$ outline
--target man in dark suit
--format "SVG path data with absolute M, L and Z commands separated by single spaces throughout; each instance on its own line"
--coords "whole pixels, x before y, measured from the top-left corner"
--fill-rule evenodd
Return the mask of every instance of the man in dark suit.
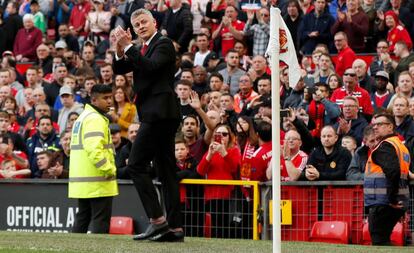
M 179 188 L 175 173 L 174 138 L 180 119 L 180 111 L 178 101 L 174 92 L 173 84 L 175 69 L 175 51 L 172 41 L 156 31 L 156 22 L 149 10 L 139 9 L 130 16 L 134 31 L 144 43 L 138 48 L 131 43 L 132 36 L 129 29 L 126 31 L 119 27 L 113 32 L 111 43 L 116 45 L 116 52 L 114 64 L 114 70 L 116 74 L 124 74 L 133 70 L 134 82 L 134 90 L 137 95 L 136 104 L 141 122 L 136 138 L 132 146 L 127 171 L 130 175 L 138 192 L 147 215 L 150 220 L 150 224 L 144 233 L 134 236 L 134 240 L 148 239 L 158 241 L 183 241 L 184 237 L 179 200 Z M 168 215 L 166 219 L 158 201 L 158 197 L 147 168 L 152 160 L 154 162 L 159 178 L 162 183 L 165 196 L 165 204 Z

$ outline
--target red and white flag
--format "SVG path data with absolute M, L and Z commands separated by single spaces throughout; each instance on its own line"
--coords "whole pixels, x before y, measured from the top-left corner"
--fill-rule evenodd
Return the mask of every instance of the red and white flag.
M 283 62 L 288 65 L 289 69 L 289 86 L 294 88 L 298 82 L 301 76 L 301 69 L 297 58 L 294 44 L 289 30 L 280 14 L 280 10 L 277 8 L 271 7 L 270 12 L 270 17 L 271 21 L 274 20 L 277 22 L 271 22 L 270 27 L 270 37 L 268 46 L 266 51 L 266 55 L 273 57 L 277 57 L 277 52 L 279 52 L 279 60 Z

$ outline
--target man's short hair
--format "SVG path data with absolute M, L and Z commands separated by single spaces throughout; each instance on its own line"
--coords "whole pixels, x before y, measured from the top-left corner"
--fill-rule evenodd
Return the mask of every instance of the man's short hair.
M 9 113 L 3 110 L 0 110 L 0 118 L 5 119 L 6 119 L 10 120 L 10 116 Z
M 355 102 L 357 106 L 358 105 L 359 107 L 359 102 L 357 98 L 353 96 L 345 96 L 343 100 L 351 100 Z
M 265 142 L 268 142 L 272 140 L 272 125 L 269 123 L 265 121 L 260 121 L 256 126 L 256 132 L 257 132 L 260 139 Z
M 210 81 L 212 77 L 216 77 L 220 79 L 222 83 L 223 81 L 224 83 L 224 79 L 222 75 L 218 72 L 215 72 L 211 73 L 211 74 L 209 78 L 209 82 Z
M 379 113 L 374 115 L 373 118 L 375 119 L 381 117 L 385 117 L 389 123 L 391 123 L 393 127 L 394 130 L 396 125 L 394 117 L 392 114 L 384 112 L 385 113 Z
M 227 51 L 226 56 L 226 58 L 228 54 L 231 53 L 236 53 L 238 56 L 238 51 L 235 50 L 235 49 L 231 49 Z
M 53 121 L 51 117 L 52 116 L 44 115 L 40 117 L 38 123 L 39 126 L 40 124 L 40 122 L 45 119 L 49 120 L 52 125 L 53 125 Z
M 373 125 L 368 125 L 368 126 L 364 128 L 363 132 L 363 136 L 364 138 L 374 134 L 374 132 Z
M 177 85 L 181 85 L 188 86 L 191 90 L 192 86 L 192 82 L 188 81 L 190 80 L 183 79 L 179 79 L 181 80 L 177 80 L 175 83 L 175 87 L 179 86 Z
M 99 95 L 104 94 L 112 93 L 113 90 L 112 90 L 111 86 L 102 84 L 97 84 L 93 86 L 91 90 L 91 97 L 95 97 Z
M 220 96 L 222 97 L 226 96 L 230 97 L 231 100 L 234 101 L 234 97 L 229 93 L 224 93 Z
M 183 124 L 185 120 L 189 118 L 191 118 L 195 120 L 198 128 L 199 124 L 200 126 L 199 120 L 197 116 L 193 114 L 188 114 L 190 115 L 186 115 L 183 119 L 182 122 Z
M 399 40 L 399 41 L 395 43 L 395 45 L 399 45 L 405 49 L 409 50 L 408 49 L 408 46 L 406 42 L 402 40 Z
M 346 33 L 342 31 L 337 32 L 334 36 L 341 35 L 344 37 L 345 41 L 348 41 L 348 37 Z
M 150 16 L 154 21 L 154 18 L 151 12 L 143 8 L 141 8 L 137 10 L 132 13 L 130 19 L 132 24 L 132 20 L 139 16 L 145 14 L 143 15 L 147 15 Z

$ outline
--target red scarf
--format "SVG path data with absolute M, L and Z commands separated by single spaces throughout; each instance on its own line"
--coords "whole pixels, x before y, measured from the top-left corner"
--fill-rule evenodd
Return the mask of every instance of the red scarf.
M 310 119 L 312 119 L 315 123 L 315 129 L 311 130 L 311 133 L 313 137 L 320 137 L 320 133 L 322 128 L 324 125 L 324 116 L 325 108 L 323 104 L 319 102 L 317 103 L 313 100 L 312 100 L 308 108 L 308 112 Z

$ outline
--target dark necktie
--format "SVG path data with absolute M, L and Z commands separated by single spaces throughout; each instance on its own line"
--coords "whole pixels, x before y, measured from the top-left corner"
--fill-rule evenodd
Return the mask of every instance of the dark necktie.
M 141 48 L 140 53 L 141 51 L 141 55 L 145 55 L 146 50 L 147 52 L 148 47 L 149 46 L 144 43 L 142 47 Z

